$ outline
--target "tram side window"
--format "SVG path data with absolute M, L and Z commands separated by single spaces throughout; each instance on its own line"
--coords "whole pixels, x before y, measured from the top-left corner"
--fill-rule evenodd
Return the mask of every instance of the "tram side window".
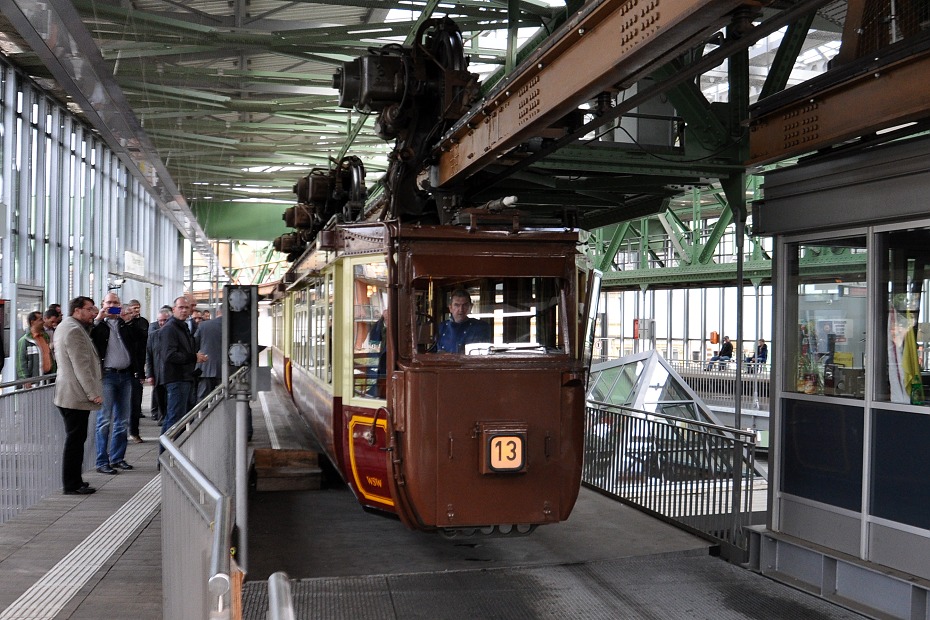
M 387 268 L 383 258 L 353 266 L 353 328 L 352 332 L 353 362 L 353 395 L 363 398 L 385 398 L 386 364 L 387 322 L 391 319 L 388 315 L 388 289 Z
M 306 367 L 310 364 L 308 340 L 309 312 L 308 297 L 307 290 L 303 289 L 295 293 L 294 300 L 294 318 L 292 356 L 292 360 L 299 365 Z
M 308 364 L 313 374 L 318 378 L 328 383 L 332 382 L 332 371 L 329 359 L 329 331 L 331 323 L 329 316 L 331 309 L 332 301 L 328 292 L 331 285 L 331 276 L 328 275 L 307 289 L 309 310 L 307 321 L 309 325 L 308 344 Z
M 415 282 L 415 309 L 413 330 L 418 351 L 429 353 L 447 353 L 471 355 L 537 355 L 543 353 L 565 353 L 565 343 L 561 320 L 563 287 L 560 279 L 537 277 L 496 277 L 444 281 L 434 278 L 427 282 Z

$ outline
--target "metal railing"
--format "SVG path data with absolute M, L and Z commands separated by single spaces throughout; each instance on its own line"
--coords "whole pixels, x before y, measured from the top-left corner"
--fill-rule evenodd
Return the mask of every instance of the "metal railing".
M 235 424 L 235 400 L 232 387 L 248 377 L 244 366 L 230 378 L 229 384 L 219 386 L 162 435 L 161 443 L 165 451 L 159 458 L 162 480 L 162 540 L 163 618 L 228 619 L 232 602 L 231 581 L 231 564 L 234 484 Z
M 728 557 L 744 560 L 748 549 L 745 527 L 750 525 L 755 473 L 755 437 L 752 433 L 678 417 L 589 402 L 586 415 L 583 481 L 586 485 L 719 543 Z
M 50 495 L 60 494 L 62 490 L 62 456 L 65 437 L 64 425 L 60 412 L 54 404 L 54 374 L 0 384 L 0 505 L 0 524 L 8 521 Z M 91 415 L 88 421 L 88 439 L 85 446 L 82 472 L 94 468 L 94 436 L 95 416 Z
M 732 361 L 721 363 L 670 361 L 671 366 L 688 384 L 706 404 L 713 406 L 733 407 L 736 394 L 736 361 Z M 770 406 L 770 376 L 771 366 L 767 364 L 746 363 L 742 364 L 741 382 L 742 402 L 743 406 L 759 410 L 768 411 Z

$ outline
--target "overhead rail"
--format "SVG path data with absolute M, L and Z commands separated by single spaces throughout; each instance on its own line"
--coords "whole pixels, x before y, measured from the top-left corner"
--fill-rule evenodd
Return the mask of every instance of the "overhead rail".
M 466 177 L 500 157 L 534 131 L 543 134 L 548 127 L 541 112 L 532 114 L 533 125 L 516 124 L 514 134 L 506 134 L 496 129 L 503 126 L 501 116 L 506 111 L 508 119 L 513 116 L 511 95 L 515 84 L 525 84 L 529 76 L 543 72 L 554 72 L 557 56 L 550 58 L 549 70 L 539 57 L 551 49 L 567 51 L 559 47 L 560 39 L 553 35 L 550 47 L 539 51 L 521 64 L 512 77 L 489 96 L 483 105 L 463 117 L 443 137 L 437 149 L 438 164 L 433 168 L 433 186 L 442 186 Z M 552 130 L 546 134 L 554 139 L 547 146 L 508 165 L 507 169 L 485 184 L 491 185 L 527 167 L 594 130 L 616 119 L 649 100 L 718 66 L 731 56 L 787 25 L 827 4 L 827 0 L 803 0 L 789 9 L 783 11 L 742 32 L 738 38 L 726 40 L 716 49 L 685 66 L 678 72 L 620 101 L 611 109 L 580 126 L 554 136 Z M 591 56 L 609 56 L 622 67 L 627 67 L 627 84 L 657 68 L 676 52 L 680 53 L 688 46 L 684 37 L 676 49 L 660 57 L 660 61 L 635 71 L 633 62 L 609 53 L 615 44 L 579 34 L 577 29 L 569 36 L 567 29 L 577 24 L 575 20 L 563 27 L 562 36 L 572 38 L 571 50 L 587 50 Z M 558 93 L 563 105 L 577 106 L 588 100 L 583 96 L 573 99 L 566 95 L 567 87 L 547 80 L 546 84 Z M 648 46 L 644 48 L 657 55 L 661 54 L 663 47 L 657 43 L 655 48 Z M 594 73 L 585 64 L 585 76 Z M 476 130 L 486 124 L 482 133 Z M 598 92 L 593 87 L 586 92 Z M 640 60 L 639 49 L 635 57 Z
M 928 117 L 927 104 L 929 93 L 926 80 L 930 67 L 930 32 L 926 32 L 913 40 L 900 42 L 861 59 L 848 63 L 762 101 L 750 108 L 750 164 L 762 164 L 818 150 L 841 142 Z
M 441 154 L 432 185 L 442 187 L 463 180 L 527 139 L 536 136 L 559 137 L 566 132 L 555 125 L 581 104 L 623 83 L 629 84 L 666 63 L 702 34 L 727 23 L 729 14 L 744 2 L 740 0 L 667 0 L 623 0 L 602 0 L 582 9 L 550 38 L 551 42 L 534 52 L 479 105 L 457 123 L 442 139 L 437 149 Z

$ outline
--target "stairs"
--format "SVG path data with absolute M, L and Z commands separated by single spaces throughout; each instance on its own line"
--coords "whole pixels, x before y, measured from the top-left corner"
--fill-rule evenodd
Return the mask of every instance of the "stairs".
M 322 471 L 319 465 L 319 454 L 315 451 L 295 449 L 269 449 L 264 448 L 254 450 L 253 464 L 256 476 L 256 490 L 260 492 L 273 491 L 317 490 L 321 488 L 322 480 Z

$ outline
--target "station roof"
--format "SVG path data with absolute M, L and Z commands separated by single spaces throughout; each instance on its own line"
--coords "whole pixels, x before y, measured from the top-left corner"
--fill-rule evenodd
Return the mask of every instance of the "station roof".
M 516 7 L 519 39 L 534 47 L 578 7 L 567 9 L 562 0 L 462 0 L 446 3 L 411 0 L 78 0 L 6 0 L 0 31 L 0 50 L 89 121 L 116 151 L 157 175 L 156 190 L 169 208 L 192 213 L 198 225 L 183 232 L 195 241 L 226 238 L 270 240 L 287 231 L 280 215 L 293 204 L 295 179 L 345 153 L 362 157 L 370 184 L 384 173 L 389 146 L 371 131 L 372 117 L 340 106 L 331 78 L 340 65 L 383 45 L 406 41 L 424 16 L 451 15 L 462 29 L 472 70 L 490 84 L 500 77 L 506 59 L 510 4 Z M 603 135 L 588 136 L 516 175 L 500 189 L 521 194 L 521 203 L 556 203 L 592 214 L 590 226 L 639 216 L 696 185 L 708 184 L 740 167 L 737 145 L 703 148 L 696 160 L 693 143 L 684 148 L 673 118 L 660 127 L 668 143 L 651 146 L 638 142 L 624 126 L 612 139 L 626 143 L 611 151 Z M 846 1 L 819 2 L 814 23 L 790 68 L 792 84 L 822 72 L 838 48 Z M 701 75 L 695 109 L 713 126 L 719 125 L 719 106 L 727 101 L 728 79 L 725 64 Z M 757 97 L 781 43 L 784 29 L 750 47 L 750 98 Z M 792 7 L 794 2 L 775 2 L 756 16 L 759 20 Z

